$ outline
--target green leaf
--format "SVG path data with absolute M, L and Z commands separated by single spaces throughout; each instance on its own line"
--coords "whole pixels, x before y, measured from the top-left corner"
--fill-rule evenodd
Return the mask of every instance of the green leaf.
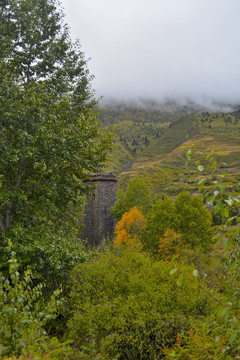
M 193 272 L 193 275 L 196 277 L 198 277 L 199 273 L 197 269 L 196 268 Z
M 235 332 L 229 337 L 229 343 L 232 344 L 235 340 L 237 338 L 238 334 L 239 333 Z
M 198 171 L 203 172 L 204 170 L 204 166 L 200 165 L 197 167 Z
M 232 206 L 234 204 L 234 200 L 231 198 L 230 198 L 226 200 L 223 200 L 230 206 Z
M 220 193 L 223 194 L 225 192 L 227 185 L 226 183 L 222 183 L 220 186 Z
M 181 274 L 177 280 L 177 286 L 181 286 L 183 282 L 184 278 L 183 274 L 182 276 Z
M 236 317 L 233 317 L 232 321 L 231 319 L 231 326 L 237 326 L 238 324 L 238 319 L 237 321 Z
M 212 238 L 213 241 L 218 240 L 222 239 L 221 238 L 221 234 L 217 233 L 219 234 L 217 234 L 214 236 Z
M 176 353 L 175 350 L 172 350 L 170 354 L 168 355 L 172 358 L 175 358 L 176 357 Z
M 223 307 L 219 310 L 218 314 L 220 317 L 224 317 L 229 311 L 229 307 L 224 307 L 223 309 Z
M 228 238 L 226 239 L 225 239 L 223 243 L 223 247 L 224 251 L 225 251 L 230 248 L 232 247 L 232 240 Z
M 192 151 L 193 150 L 189 149 L 186 154 L 187 159 L 190 159 L 192 152 Z
M 234 217 L 228 218 L 226 224 L 230 224 L 234 219 L 236 219 L 235 215 Z
M 177 268 L 175 268 L 170 271 L 170 275 L 173 275 L 177 272 Z
M 208 179 L 204 178 L 200 180 L 199 180 L 198 184 L 199 188 L 200 192 L 206 182 L 207 180 Z
M 207 203 L 212 203 L 215 198 L 214 195 L 210 195 L 206 200 Z
M 201 178 L 203 179 L 199 180 L 198 185 L 202 185 L 201 184 L 206 182 L 207 178 Z
M 222 207 L 221 214 L 222 218 L 228 218 L 229 216 L 229 207 L 224 207 L 223 209 Z
M 232 262 L 228 268 L 229 272 L 230 271 L 234 270 L 235 266 L 236 268 L 237 262 L 238 261 L 234 261 L 233 264 Z
M 219 212 L 222 208 L 222 199 L 219 199 L 216 204 L 215 207 L 216 212 Z

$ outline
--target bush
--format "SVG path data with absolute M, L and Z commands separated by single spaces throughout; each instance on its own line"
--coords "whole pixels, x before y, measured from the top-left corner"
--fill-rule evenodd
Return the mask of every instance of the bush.
M 127 248 L 117 252 L 107 251 L 91 262 L 77 265 L 71 276 L 72 286 L 71 299 L 69 303 L 70 319 L 68 323 L 69 338 L 74 338 L 78 347 L 84 346 L 89 347 L 94 339 L 97 353 L 103 355 L 106 360 L 118 355 L 120 359 L 155 359 L 160 357 L 165 347 L 170 347 L 174 345 L 178 334 L 185 334 L 193 323 L 196 317 L 204 317 L 210 313 L 212 300 L 201 289 L 191 267 L 178 265 L 178 269 L 174 268 L 174 262 L 155 261 L 145 253 Z
M 58 311 L 62 304 L 62 300 L 59 296 L 61 292 L 60 290 L 55 291 L 50 300 L 46 302 L 42 295 L 43 283 L 33 287 L 32 282 L 32 274 L 30 268 L 26 269 L 22 277 L 19 272 L 19 265 L 13 251 L 11 251 L 11 242 L 9 242 L 9 249 L 11 256 L 9 261 L 9 277 L 7 278 L 0 274 L 0 354 L 1 358 L 8 355 L 10 360 L 13 356 L 19 357 L 21 355 L 20 359 L 42 359 L 47 358 L 52 360 L 65 359 L 65 354 L 73 352 L 68 343 L 60 343 L 56 337 L 49 337 L 46 330 L 48 321 L 56 318 Z

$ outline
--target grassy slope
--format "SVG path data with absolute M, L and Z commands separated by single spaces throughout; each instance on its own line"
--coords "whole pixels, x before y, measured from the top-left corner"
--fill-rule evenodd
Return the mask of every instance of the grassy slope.
M 114 125 L 116 130 L 116 138 L 115 149 L 111 155 L 107 170 L 111 170 L 119 172 L 119 180 L 120 184 L 127 184 L 127 178 L 134 176 L 143 176 L 151 188 L 154 195 L 165 192 L 172 193 L 176 193 L 189 187 L 184 168 L 184 151 L 183 146 L 190 147 L 193 143 L 195 151 L 201 151 L 209 154 L 213 149 L 218 160 L 227 164 L 226 169 L 231 175 L 239 181 L 240 167 L 240 111 L 227 114 L 221 113 L 198 113 L 194 112 L 188 113 L 180 112 L 170 113 L 166 114 L 160 111 L 155 111 L 151 116 L 151 111 L 141 110 L 134 110 L 128 111 L 115 109 L 114 111 L 105 113 L 105 126 L 109 127 L 108 122 L 108 117 L 111 116 L 111 126 Z M 140 142 L 147 137 L 148 143 Z M 160 124 L 162 128 L 159 134 Z M 158 136 L 155 134 L 158 130 Z

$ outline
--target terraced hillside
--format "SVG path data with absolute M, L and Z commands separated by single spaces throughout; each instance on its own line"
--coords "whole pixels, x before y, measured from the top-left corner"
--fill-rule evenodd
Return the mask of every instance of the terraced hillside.
M 224 167 L 236 181 L 239 181 L 240 171 L 240 109 L 229 113 L 219 112 L 220 113 L 181 108 L 176 111 L 151 110 L 122 107 L 107 107 L 100 116 L 103 126 L 114 131 L 115 135 L 114 149 L 110 155 L 106 171 L 113 171 L 118 174 L 119 182 L 123 186 L 127 184 L 129 177 L 143 176 L 155 195 L 166 192 L 174 194 L 189 187 L 187 177 L 189 177 L 184 168 L 186 148 L 194 144 L 193 150 L 208 153 L 214 151 L 218 161 L 225 163 Z

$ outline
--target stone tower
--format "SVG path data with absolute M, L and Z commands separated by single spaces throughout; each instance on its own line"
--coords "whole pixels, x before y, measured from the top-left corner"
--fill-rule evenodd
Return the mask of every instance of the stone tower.
M 91 195 L 87 195 L 87 203 L 85 208 L 84 221 L 85 227 L 83 231 L 82 237 L 92 246 L 96 246 L 100 245 L 102 240 L 108 236 L 114 234 L 115 223 L 114 219 L 111 213 L 111 208 L 117 200 L 117 180 L 115 176 L 111 173 L 109 174 L 105 174 L 91 175 L 92 180 L 87 183 L 91 183 L 95 185 L 95 189 Z

